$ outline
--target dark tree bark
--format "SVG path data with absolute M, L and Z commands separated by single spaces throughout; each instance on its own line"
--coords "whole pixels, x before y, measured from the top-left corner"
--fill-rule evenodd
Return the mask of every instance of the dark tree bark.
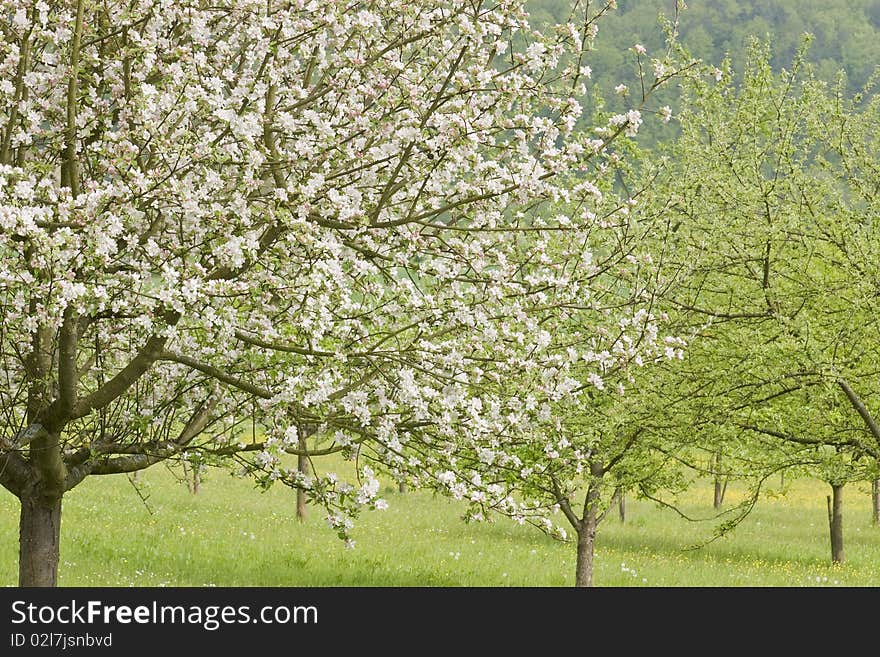
M 47 499 L 35 494 L 29 494 L 20 496 L 19 587 L 56 587 L 57 577 L 60 550 L 61 498 Z
M 842 506 L 843 484 L 831 484 L 832 490 L 832 496 L 827 497 L 831 550 L 832 563 L 844 563 L 843 525 Z

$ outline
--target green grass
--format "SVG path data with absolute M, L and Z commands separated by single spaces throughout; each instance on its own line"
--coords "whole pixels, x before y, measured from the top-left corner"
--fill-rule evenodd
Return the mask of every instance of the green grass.
M 459 519 L 463 508 L 453 501 L 424 492 L 398 493 L 391 486 L 382 492 L 392 505 L 388 511 L 364 513 L 355 526 L 356 549 L 350 550 L 330 531 L 316 507 L 303 525 L 295 520 L 293 494 L 280 487 L 261 494 L 250 482 L 213 470 L 196 497 L 161 466 L 142 473 L 142 492 L 149 497 L 146 506 L 125 477 L 93 477 L 69 493 L 64 502 L 60 585 L 69 586 L 572 586 L 575 557 L 574 545 L 557 543 L 534 530 L 502 519 L 492 524 L 465 524 Z M 865 486 L 846 487 L 844 513 L 846 564 L 830 565 L 825 500 L 828 487 L 817 481 L 793 482 L 785 497 L 765 496 L 751 515 L 735 532 L 698 550 L 687 547 L 711 535 L 711 522 L 690 523 L 651 502 L 628 499 L 626 524 L 611 513 L 601 526 L 597 543 L 595 584 L 603 586 L 880 586 L 880 529 L 870 524 L 870 500 Z M 0 501 L 0 586 L 17 584 L 17 501 L 3 490 Z M 711 515 L 711 489 L 700 484 L 680 499 L 689 514 Z

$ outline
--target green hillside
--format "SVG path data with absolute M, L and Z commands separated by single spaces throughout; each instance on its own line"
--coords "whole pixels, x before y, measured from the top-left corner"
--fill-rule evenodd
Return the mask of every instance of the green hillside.
M 842 69 L 846 71 L 852 91 L 863 86 L 880 61 L 880 0 L 688 0 L 680 18 L 681 40 L 694 54 L 708 62 L 719 62 L 728 54 L 736 65 L 740 62 L 750 37 L 769 38 L 773 46 L 775 66 L 784 66 L 791 61 L 805 31 L 814 34 L 814 41 L 810 51 L 810 60 L 815 63 L 820 78 L 831 79 Z M 676 0 L 619 0 L 617 11 L 602 23 L 593 66 L 598 78 L 604 80 L 627 68 L 624 46 L 640 42 L 650 49 L 660 48 L 663 36 L 657 28 L 657 18 L 660 13 L 672 17 Z M 571 5 L 570 0 L 532 0 L 532 15 L 539 20 L 564 20 Z

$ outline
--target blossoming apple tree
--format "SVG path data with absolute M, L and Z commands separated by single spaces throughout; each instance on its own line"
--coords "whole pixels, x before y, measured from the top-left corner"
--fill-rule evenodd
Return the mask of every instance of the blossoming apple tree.
M 382 507 L 375 467 L 431 485 L 449 486 L 450 443 L 479 444 L 496 435 L 500 458 L 513 458 L 520 429 L 545 420 L 546 399 L 569 395 L 574 389 L 553 333 L 561 319 L 590 298 L 593 248 L 603 245 L 594 262 L 618 262 L 613 215 L 601 208 L 602 182 L 614 170 L 609 146 L 619 134 L 635 132 L 643 118 L 637 107 L 590 130 L 578 130 L 597 21 L 614 4 L 573 3 L 572 22 L 536 31 L 519 1 L 437 0 L 367 2 L 318 0 L 98 1 L 0 0 L 0 476 L 0 483 L 20 500 L 20 585 L 56 585 L 63 495 L 89 476 L 133 472 L 184 454 L 228 460 L 262 480 L 299 487 L 328 508 L 330 524 L 346 539 L 351 517 L 362 506 Z M 600 377 L 602 364 L 630 359 L 638 349 L 592 323 L 565 334 L 579 367 Z M 356 484 L 286 466 L 290 453 L 314 459 L 336 450 L 362 459 Z M 650 310 L 628 309 L 626 332 L 649 321 Z M 675 72 L 658 60 L 656 86 Z M 326 438 L 318 448 L 304 441 L 313 432 Z M 502 497 L 510 512 L 523 503 Z
M 617 151 L 607 157 L 615 176 L 600 176 L 576 242 L 569 231 L 552 231 L 542 240 L 515 238 L 521 277 L 508 293 L 518 314 L 534 322 L 530 339 L 503 326 L 487 333 L 493 359 L 514 365 L 505 378 L 484 380 L 478 400 L 498 419 L 490 431 L 460 431 L 477 417 L 456 417 L 452 430 L 439 437 L 428 460 L 432 467 L 412 473 L 417 484 L 428 483 L 471 505 L 465 518 L 482 521 L 499 514 L 533 525 L 558 538 L 568 539 L 564 524 L 574 531 L 577 558 L 575 584 L 592 587 L 594 539 L 615 491 L 632 488 L 648 491 L 668 487 L 679 489 L 686 484 L 670 455 L 675 449 L 668 437 L 670 397 L 660 392 L 684 356 L 687 330 L 674 334 L 664 307 L 671 288 L 688 267 L 666 262 L 671 223 L 659 193 L 650 193 L 664 169 L 644 156 L 636 168 L 627 167 Z M 673 65 L 675 24 L 670 24 L 669 50 L 639 77 L 644 90 L 669 76 L 700 72 L 697 61 Z M 544 205 L 542 217 L 553 217 L 563 225 L 584 209 L 564 200 Z M 638 66 L 647 49 L 637 44 L 631 49 Z M 655 110 L 660 122 L 671 119 L 668 106 Z M 486 351 L 479 364 L 490 360 Z M 650 204 L 639 199 L 650 195 Z

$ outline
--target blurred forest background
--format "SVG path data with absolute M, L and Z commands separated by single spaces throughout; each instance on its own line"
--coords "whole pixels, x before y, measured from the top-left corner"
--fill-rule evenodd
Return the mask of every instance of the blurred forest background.
M 844 73 L 845 90 L 851 95 L 863 91 L 880 62 L 880 0 L 688 0 L 684 3 L 686 7 L 679 15 L 679 41 L 690 53 L 708 63 L 719 65 L 728 57 L 736 73 L 741 72 L 749 43 L 754 39 L 769 42 L 772 54 L 772 64 L 777 71 L 790 66 L 806 34 L 813 35 L 806 60 L 811 63 L 818 78 L 833 84 Z M 665 48 L 663 31 L 659 28 L 658 16 L 674 19 L 676 0 L 618 0 L 616 10 L 599 22 L 600 30 L 590 62 L 594 79 L 606 101 L 606 109 L 616 112 L 633 103 L 615 95 L 613 89 L 618 83 L 636 84 L 634 52 L 625 49 L 625 44 L 642 44 L 648 49 L 647 58 L 661 56 Z M 571 6 L 570 0 L 530 0 L 529 8 L 535 22 L 566 22 Z M 642 143 L 646 145 L 672 136 L 675 125 L 663 126 L 654 121 L 646 121 Z M 665 89 L 661 99 L 676 108 L 675 89 Z

